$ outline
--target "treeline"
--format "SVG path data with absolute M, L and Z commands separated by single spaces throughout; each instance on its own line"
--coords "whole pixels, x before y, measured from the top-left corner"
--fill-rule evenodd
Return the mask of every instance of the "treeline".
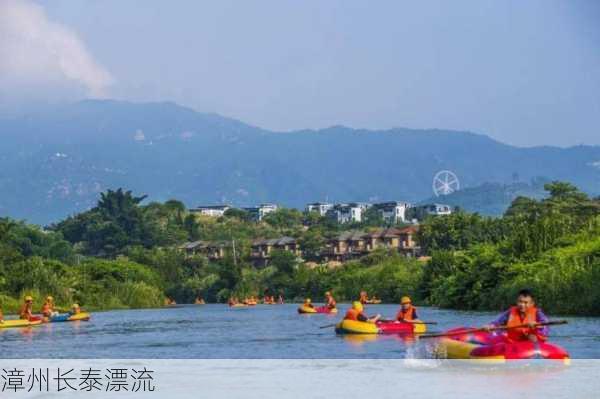
M 484 218 L 478 215 L 461 213 L 429 220 L 421 226 L 418 239 L 422 246 L 433 257 L 424 268 L 420 291 L 421 297 L 431 304 L 448 308 L 481 310 L 501 308 L 512 302 L 517 291 L 524 287 L 532 288 L 536 293 L 540 304 L 550 312 L 557 313 L 600 316 L 600 200 L 590 198 L 568 183 L 555 182 L 544 185 L 549 195 L 544 200 L 534 200 L 523 197 L 516 198 L 502 218 Z
M 397 302 L 402 295 L 412 295 L 418 302 L 458 309 L 498 309 L 511 303 L 517 290 L 523 287 L 534 288 L 543 306 L 550 312 L 592 315 L 600 315 L 600 201 L 589 197 L 568 183 L 547 183 L 548 197 L 542 200 L 517 198 L 502 218 L 489 218 L 462 212 L 427 219 L 421 224 L 417 239 L 429 261 L 423 262 L 380 249 L 360 259 L 335 267 L 305 261 L 288 252 L 273 251 L 268 267 L 255 268 L 250 261 L 250 244 L 253 239 L 288 235 L 298 238 L 306 257 L 343 229 L 356 228 L 367 229 L 384 224 L 376 214 L 368 215 L 362 224 L 341 226 L 316 214 L 307 214 L 291 209 L 282 209 L 267 215 L 262 223 L 251 222 L 244 212 L 233 210 L 218 219 L 190 213 L 180 201 L 142 204 L 145 198 L 120 190 L 103 192 L 96 207 L 44 229 L 7 219 L 0 219 L 0 306 L 7 312 L 15 309 L 23 295 L 31 294 L 38 299 L 51 293 L 63 307 L 75 301 L 91 309 L 160 306 L 167 296 L 181 303 L 189 303 L 199 296 L 210 302 L 223 302 L 233 295 L 240 297 L 283 294 L 288 300 L 308 296 L 318 301 L 326 290 L 332 290 L 338 300 L 352 300 L 363 289 L 387 302 Z M 177 248 L 181 243 L 195 240 L 220 240 L 230 243 L 222 260 L 210 261 L 202 255 L 188 256 Z
M 182 303 L 189 303 L 199 296 L 208 301 L 225 302 L 230 295 L 243 296 L 281 293 L 288 299 L 310 294 L 316 297 L 322 296 L 323 287 L 333 287 L 337 273 L 327 280 L 327 267 L 308 268 L 303 262 L 287 252 L 275 252 L 268 268 L 256 269 L 250 261 L 251 242 L 257 238 L 270 238 L 286 235 L 298 238 L 308 257 L 322 247 L 327 240 L 347 228 L 367 228 L 382 224 L 378 214 L 367 215 L 363 223 L 342 226 L 317 214 L 284 208 L 267 215 L 261 223 L 252 222 L 245 212 L 233 208 L 220 218 L 207 217 L 192 213 L 181 202 L 174 200 L 144 204 L 145 196 L 135 196 L 131 192 L 118 189 L 104 192 L 95 207 L 44 229 L 5 218 L 0 219 L 0 306 L 6 312 L 15 311 L 24 295 L 33 295 L 40 302 L 47 295 L 53 295 L 58 304 L 67 307 L 75 301 L 91 309 L 161 306 L 166 296 Z M 236 246 L 235 255 L 230 244 L 226 250 L 226 257 L 210 263 L 204 256 L 187 256 L 177 248 L 181 243 L 195 240 L 225 241 Z M 320 282 L 318 290 L 307 290 L 303 285 L 306 279 Z

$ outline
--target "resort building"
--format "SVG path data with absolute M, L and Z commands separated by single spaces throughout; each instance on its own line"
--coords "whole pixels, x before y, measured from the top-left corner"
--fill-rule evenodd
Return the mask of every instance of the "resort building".
M 315 203 L 307 204 L 306 209 L 307 212 L 318 212 L 321 216 L 325 216 L 330 209 L 331 211 L 334 207 L 335 206 L 331 203 L 323 203 L 317 202 Z
M 251 259 L 256 266 L 266 266 L 271 258 L 272 251 L 277 250 L 287 251 L 292 253 L 297 256 L 301 256 L 300 248 L 295 238 L 286 236 L 272 239 L 261 239 L 253 241 L 251 248 Z
M 395 224 L 401 222 L 406 222 L 406 210 L 412 206 L 408 203 L 404 202 L 392 201 L 394 202 L 387 202 L 374 204 L 373 206 L 380 214 L 384 221 L 391 224 Z
M 341 224 L 352 222 L 362 222 L 362 215 L 364 211 L 368 206 L 365 204 L 350 203 L 352 204 L 337 204 L 331 209 L 327 211 L 326 215 Z
M 278 206 L 274 204 L 260 204 L 259 206 L 242 208 L 244 210 L 249 213 L 251 218 L 256 221 L 262 221 L 265 215 L 266 215 L 277 210 Z
M 230 242 L 221 241 L 217 242 L 209 241 L 195 241 L 186 243 L 180 246 L 179 249 L 184 251 L 187 256 L 201 255 L 205 256 L 210 260 L 218 260 L 224 258 L 226 253 L 226 248 L 230 246 Z
M 232 208 L 228 205 L 211 205 L 207 206 L 199 206 L 189 211 L 193 213 L 198 213 L 202 215 L 214 217 L 219 217 L 223 216 L 226 211 Z

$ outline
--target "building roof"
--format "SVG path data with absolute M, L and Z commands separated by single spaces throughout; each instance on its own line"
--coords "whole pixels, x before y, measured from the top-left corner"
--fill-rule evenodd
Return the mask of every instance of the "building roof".
M 268 239 L 258 239 L 254 241 L 253 240 L 252 246 L 261 246 L 265 245 L 272 246 L 278 246 L 294 244 L 296 243 L 296 239 L 292 237 L 285 236 L 281 237 Z
M 355 231 L 349 231 L 343 232 L 333 239 L 335 241 L 357 241 L 361 240 L 365 238 L 365 233 L 361 231 L 357 231 L 353 230 Z

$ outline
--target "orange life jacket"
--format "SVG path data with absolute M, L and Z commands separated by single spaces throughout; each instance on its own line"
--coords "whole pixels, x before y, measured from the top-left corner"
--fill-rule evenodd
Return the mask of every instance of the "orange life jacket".
M 521 313 L 516 305 L 510 308 L 510 312 L 506 327 L 512 327 L 537 322 L 537 308 L 533 307 L 529 308 L 524 316 L 525 317 L 521 317 Z M 532 329 L 528 327 L 522 327 L 518 328 L 510 328 L 507 330 L 507 334 L 510 339 L 516 341 L 521 341 L 526 340 L 528 335 L 533 334 L 537 335 L 536 329 Z
M 399 321 L 410 321 L 414 320 L 414 317 L 415 309 L 412 305 L 406 310 L 405 310 L 401 308 L 397 314 L 396 319 Z
M 361 315 L 363 313 L 356 310 L 351 308 L 351 309 L 348 310 L 344 318 L 344 320 L 350 320 L 359 321 L 359 315 Z

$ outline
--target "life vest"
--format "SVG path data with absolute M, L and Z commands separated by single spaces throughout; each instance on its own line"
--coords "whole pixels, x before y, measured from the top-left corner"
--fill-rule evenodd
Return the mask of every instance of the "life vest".
M 344 318 L 346 320 L 350 320 L 359 321 L 359 314 L 360 316 L 362 312 L 360 312 L 355 309 L 352 309 L 352 308 L 348 310 Z
M 537 329 L 532 329 L 528 327 L 510 328 L 511 327 L 537 322 L 537 307 L 530 307 L 522 318 L 518 307 L 514 306 L 511 308 L 506 326 L 509 327 L 507 334 L 509 338 L 514 341 L 521 341 L 526 340 L 528 335 L 532 334 L 537 335 Z
M 414 317 L 415 309 L 412 305 L 406 310 L 405 310 L 401 308 L 397 314 L 396 319 L 399 321 L 410 321 L 414 320 Z

